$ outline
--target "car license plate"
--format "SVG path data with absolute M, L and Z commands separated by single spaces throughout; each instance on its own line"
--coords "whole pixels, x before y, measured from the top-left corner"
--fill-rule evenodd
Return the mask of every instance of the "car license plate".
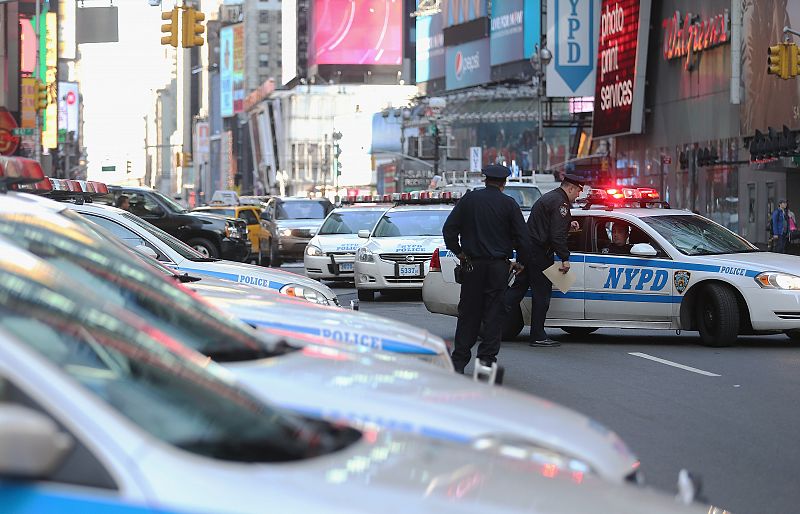
M 353 271 L 354 269 L 354 264 L 352 263 L 340 263 L 338 265 L 339 267 L 339 271 L 342 272 L 349 271 Z
M 420 268 L 418 264 L 412 265 L 404 265 L 402 264 L 398 266 L 398 276 L 403 277 L 415 277 L 420 275 Z

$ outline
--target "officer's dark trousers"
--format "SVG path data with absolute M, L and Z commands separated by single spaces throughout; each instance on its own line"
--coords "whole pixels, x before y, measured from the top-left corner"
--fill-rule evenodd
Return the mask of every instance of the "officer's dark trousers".
M 531 341 L 541 341 L 548 338 L 544 328 L 545 319 L 549 309 L 552 290 L 552 282 L 543 275 L 542 271 L 554 263 L 552 254 L 548 254 L 542 249 L 534 245 L 531 261 L 522 273 L 518 275 L 514 285 L 505 293 L 505 312 L 507 316 L 515 309 L 519 308 L 520 303 L 529 289 L 532 291 L 531 332 Z
M 509 271 L 509 262 L 503 259 L 496 260 L 473 260 L 473 271 L 463 274 L 460 299 L 458 309 L 459 313 L 452 356 L 453 363 L 456 371 L 462 374 L 471 357 L 471 351 L 476 342 L 482 321 L 484 325 L 483 337 L 477 355 L 480 360 L 487 362 L 495 362 L 500 349 L 501 339 L 501 325 L 504 312 L 504 297 Z

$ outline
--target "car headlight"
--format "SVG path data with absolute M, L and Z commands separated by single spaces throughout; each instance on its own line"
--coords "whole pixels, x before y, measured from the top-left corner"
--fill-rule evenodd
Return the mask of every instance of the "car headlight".
M 307 255 L 316 257 L 324 255 L 322 251 L 319 247 L 312 245 L 309 244 L 306 248 L 306 253 Z
M 800 276 L 797 276 L 780 272 L 763 272 L 755 277 L 756 282 L 763 288 L 779 289 L 784 290 L 800 290 Z
M 367 248 L 363 247 L 358 249 L 357 253 L 357 257 L 358 261 L 363 262 L 374 262 L 374 255 L 372 251 Z
M 237 227 L 233 226 L 226 226 L 225 231 L 226 238 L 227 237 L 233 239 L 237 239 L 241 238 L 241 234 Z
M 296 284 L 288 284 L 280 289 L 280 293 L 293 297 L 306 300 L 313 303 L 325 305 L 331 305 L 332 301 L 327 298 L 318 290 Z
M 280 235 L 284 237 L 290 237 L 292 234 L 292 230 L 290 229 L 283 229 L 280 231 Z

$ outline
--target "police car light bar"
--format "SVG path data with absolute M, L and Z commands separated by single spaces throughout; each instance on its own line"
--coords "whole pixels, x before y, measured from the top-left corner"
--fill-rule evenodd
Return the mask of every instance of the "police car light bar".
M 14 157 L 0 156 L 0 191 L 4 191 L 11 187 L 22 185 L 27 185 L 34 184 L 41 181 L 45 178 L 41 165 L 35 160 L 19 157 Z
M 670 208 L 668 202 L 661 201 L 659 192 L 656 189 L 648 187 L 611 187 L 607 188 L 595 187 L 590 189 L 583 206 L 586 211 L 594 206 L 601 206 L 608 210 L 612 210 L 615 208 L 648 208 L 655 207 Z
M 394 193 L 393 200 L 397 205 L 446 204 L 457 202 L 463 195 L 459 192 L 424 191 L 416 191 L 409 193 Z

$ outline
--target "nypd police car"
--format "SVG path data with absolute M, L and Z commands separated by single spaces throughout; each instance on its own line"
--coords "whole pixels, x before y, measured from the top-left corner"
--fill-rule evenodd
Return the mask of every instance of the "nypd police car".
M 355 285 L 358 292 L 358 298 L 363 301 L 373 300 L 376 292 L 400 289 L 422 289 L 423 280 L 429 269 L 431 256 L 434 250 L 443 244 L 442 229 L 445 221 L 452 209 L 452 201 L 447 199 L 438 200 L 430 199 L 429 193 L 421 194 L 422 198 L 413 199 L 404 192 L 404 197 L 399 204 L 386 212 L 371 231 L 360 231 L 359 236 L 367 239 L 357 252 L 355 266 Z
M 371 231 L 380 217 L 390 206 L 386 204 L 364 203 L 354 203 L 336 209 L 329 213 L 316 235 L 311 240 L 305 250 L 304 259 L 305 270 L 308 277 L 320 280 L 353 280 L 354 264 L 357 251 L 365 241 L 357 236 L 360 230 Z
M 572 216 L 580 225 L 580 230 L 569 234 L 571 273 L 575 274 L 575 284 L 565 293 L 554 289 L 546 326 L 559 327 L 571 334 L 589 334 L 600 328 L 630 328 L 698 331 L 703 343 L 714 347 L 733 344 L 738 335 L 783 332 L 795 340 L 800 339 L 800 258 L 761 251 L 741 237 L 711 220 L 684 210 L 674 210 L 660 202 L 646 201 L 638 190 L 624 192 L 620 188 L 578 209 L 572 209 Z M 456 316 L 460 290 L 453 273 L 458 258 L 441 245 L 437 250 L 423 288 L 423 299 L 428 311 Z M 514 338 L 530 321 L 531 303 L 529 291 L 519 311 L 511 313 L 504 328 L 504 338 Z M 627 195 L 634 201 L 616 202 L 611 195 Z M 650 189 L 645 195 L 658 196 Z

